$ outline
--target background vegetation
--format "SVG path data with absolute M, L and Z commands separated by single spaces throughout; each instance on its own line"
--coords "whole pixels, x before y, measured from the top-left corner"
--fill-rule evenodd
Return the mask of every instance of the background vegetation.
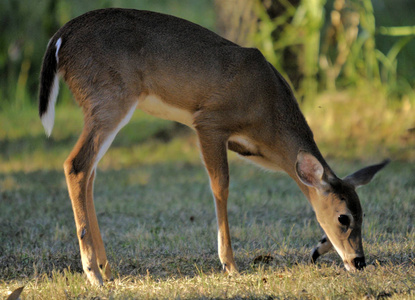
M 117 6 L 149 9 L 172 14 L 194 21 L 244 45 L 258 47 L 264 54 L 291 83 L 306 115 L 324 152 L 328 155 L 347 157 L 370 157 L 374 155 L 390 156 L 396 159 L 414 160 L 415 122 L 413 117 L 415 110 L 415 69 L 413 64 L 415 53 L 415 28 L 413 21 L 414 2 L 409 0 L 315 0 L 311 1 L 289 0 L 275 1 L 265 0 L 193 1 L 187 0 L 133 1 L 129 0 L 107 1 L 76 1 L 58 0 L 28 1 L 6 0 L 0 3 L 0 110 L 33 108 L 37 101 L 38 76 L 42 57 L 48 40 L 59 27 L 74 17 L 89 10 L 102 7 Z M 58 105 L 70 106 L 74 104 L 68 89 L 62 88 Z
M 19 286 L 25 286 L 23 298 L 112 298 L 290 298 L 415 298 L 414 180 L 415 140 L 415 34 L 413 16 L 415 4 L 412 0 L 261 0 L 197 0 L 90 0 L 50 0 L 34 1 L 0 0 L 0 299 Z M 46 139 L 37 114 L 37 88 L 41 59 L 49 39 L 58 28 L 74 17 L 92 9 L 111 6 L 128 7 L 165 12 L 191 20 L 245 45 L 258 47 L 291 83 L 323 153 L 341 177 L 368 163 L 391 157 L 393 162 L 370 185 L 359 190 L 366 216 L 363 231 L 367 260 L 373 268 L 356 274 L 344 273 L 339 257 L 334 253 L 325 256 L 317 266 L 308 265 L 308 253 L 322 235 L 314 215 L 292 180 L 282 174 L 266 174 L 242 163 L 231 154 L 231 190 L 229 212 L 236 259 L 242 273 L 240 277 L 230 278 L 220 274 L 216 248 L 216 223 L 207 176 L 202 167 L 193 133 L 181 126 L 137 112 L 115 140 L 113 145 L 100 164 L 95 189 L 95 202 L 102 232 L 116 280 L 101 289 L 88 286 L 82 273 L 73 217 L 61 166 L 76 141 L 82 128 L 82 115 L 65 86 L 61 85 L 55 125 L 51 138 Z
M 291 83 L 320 144 L 328 154 L 336 156 L 365 156 L 375 154 L 391 155 L 396 159 L 414 159 L 414 122 L 415 102 L 413 57 L 415 53 L 415 28 L 411 13 L 414 9 L 414 1 L 376 1 L 364 0 L 262 1 L 238 0 L 218 1 L 219 27 L 224 35 L 246 45 L 258 47 L 264 54 Z M 329 145 L 336 145 L 335 149 Z

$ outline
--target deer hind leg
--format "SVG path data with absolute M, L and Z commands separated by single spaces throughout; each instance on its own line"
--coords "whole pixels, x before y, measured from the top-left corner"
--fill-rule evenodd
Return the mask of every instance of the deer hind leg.
M 89 280 L 92 284 L 99 285 L 103 285 L 103 279 L 99 268 L 102 264 L 102 269 L 104 274 L 104 278 L 110 278 L 110 268 L 107 262 L 105 251 L 98 225 L 93 202 L 93 184 L 95 176 L 95 171 L 97 164 L 108 149 L 119 130 L 129 121 L 136 107 L 136 103 L 131 105 L 129 111 L 123 111 L 115 109 L 111 109 L 111 118 L 108 118 L 109 111 L 101 111 L 107 115 L 103 117 L 95 113 L 94 115 L 86 113 L 84 129 L 76 145 L 67 159 L 64 165 L 66 180 L 74 214 L 83 268 Z M 100 110 L 96 109 L 95 112 Z
M 234 259 L 229 230 L 227 210 L 227 202 L 229 191 L 229 173 L 227 157 L 227 138 L 215 132 L 205 132 L 197 130 L 202 155 L 210 180 L 211 189 L 214 197 L 215 202 L 218 230 L 218 254 L 224 270 L 227 273 L 237 273 L 238 271 Z
M 111 269 L 109 263 L 108 263 L 104 245 L 100 232 L 96 215 L 95 210 L 93 198 L 93 188 L 96 171 L 94 168 L 88 181 L 87 192 L 87 210 L 88 218 L 90 226 L 90 230 L 92 237 L 93 244 L 95 249 L 96 258 L 98 266 L 102 274 L 104 280 L 112 280 Z
M 321 256 L 333 249 L 333 246 L 331 242 L 327 237 L 325 234 L 322 238 L 316 247 L 312 250 L 311 255 L 311 261 L 312 263 L 316 263 L 317 259 Z

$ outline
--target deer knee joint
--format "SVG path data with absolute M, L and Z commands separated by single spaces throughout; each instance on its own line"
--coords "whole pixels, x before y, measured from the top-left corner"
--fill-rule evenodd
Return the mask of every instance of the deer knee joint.
M 77 175 L 82 171 L 80 169 L 76 167 L 76 164 L 74 160 L 72 159 L 68 159 L 64 164 L 64 171 L 66 176 L 70 176 Z

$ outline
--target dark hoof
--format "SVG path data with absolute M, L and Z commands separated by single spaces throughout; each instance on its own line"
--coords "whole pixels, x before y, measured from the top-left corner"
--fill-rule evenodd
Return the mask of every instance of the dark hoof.
M 320 255 L 318 251 L 318 248 L 317 247 L 313 249 L 311 257 L 311 261 L 312 263 L 316 263 L 316 262 Z

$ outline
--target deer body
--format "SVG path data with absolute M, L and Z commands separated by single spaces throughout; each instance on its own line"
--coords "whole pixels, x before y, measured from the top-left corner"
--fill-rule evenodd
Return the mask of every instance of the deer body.
M 92 283 L 102 284 L 102 278 L 109 278 L 111 274 L 97 222 L 93 201 L 93 185 L 96 167 L 120 129 L 127 124 L 136 108 L 158 117 L 183 123 L 196 132 L 215 201 L 218 226 L 218 252 L 225 271 L 237 272 L 232 250 L 227 215 L 227 204 L 229 181 L 227 154 L 228 149 L 268 169 L 285 171 L 295 180 L 314 208 L 317 218 L 327 235 L 324 245 L 313 252 L 313 260 L 334 246 L 342 257 L 346 267 L 352 269 L 364 267 L 364 257 L 361 239 L 362 210 L 354 188 L 363 182 L 367 183 L 386 163 L 366 168 L 352 175 L 345 182 L 338 178 L 325 162 L 314 141 L 312 133 L 287 83 L 257 49 L 243 48 L 197 25 L 175 17 L 151 12 L 121 9 L 105 9 L 87 13 L 67 23 L 52 37 L 45 55 L 41 74 L 39 112 L 47 133 L 51 133 L 59 76 L 67 83 L 84 114 L 84 130 L 64 165 L 66 178 L 76 223 L 84 271 Z M 343 216 L 345 224 L 339 224 L 339 215 Z

